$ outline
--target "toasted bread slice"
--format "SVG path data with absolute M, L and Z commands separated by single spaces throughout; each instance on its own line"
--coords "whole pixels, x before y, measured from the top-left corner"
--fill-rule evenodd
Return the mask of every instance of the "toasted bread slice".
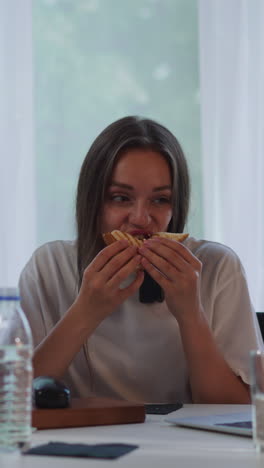
M 179 242 L 183 242 L 189 235 L 188 233 L 179 233 L 161 232 L 157 232 L 152 235 L 152 237 L 161 237 L 170 239 L 175 240 Z
M 109 233 L 105 233 L 103 234 L 103 238 L 106 244 L 109 245 L 114 242 L 118 240 L 124 239 L 129 241 L 130 244 L 133 245 L 140 247 L 143 243 L 143 240 L 138 239 L 135 237 L 125 232 L 119 231 L 120 230 L 115 230 Z
M 118 240 L 124 239 L 128 240 L 131 245 L 134 245 L 139 247 L 143 245 L 144 241 L 145 240 L 139 239 L 137 238 L 128 233 L 117 230 L 113 230 L 112 232 L 105 233 L 102 235 L 106 245 L 109 245 Z M 162 237 L 174 240 L 181 242 L 186 239 L 189 235 L 190 234 L 184 233 L 180 233 L 160 232 L 156 232 L 158 233 L 154 233 L 151 237 Z

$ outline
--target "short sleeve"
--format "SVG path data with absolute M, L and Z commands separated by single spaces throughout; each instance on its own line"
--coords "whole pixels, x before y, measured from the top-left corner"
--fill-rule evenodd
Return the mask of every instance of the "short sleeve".
M 75 300 L 77 293 L 77 281 L 75 265 L 76 253 L 74 242 L 66 241 L 54 241 L 45 244 L 36 250 L 20 275 L 19 286 L 21 301 L 21 305 L 32 329 L 33 339 L 34 345 L 37 346 L 49 333 L 59 321 Z
M 226 360 L 236 375 L 239 375 L 245 383 L 249 384 L 249 357 L 250 351 L 256 349 L 263 350 L 263 341 L 259 327 L 256 313 L 251 302 L 244 270 L 237 256 L 235 260 L 229 259 L 224 266 L 220 275 L 219 274 L 218 291 L 215 300 L 212 325 L 213 332 L 217 343 Z
M 39 285 L 36 277 L 33 273 L 33 260 L 31 259 L 25 267 L 20 276 L 19 283 L 19 287 L 21 302 L 21 306 L 29 322 L 31 329 L 33 338 L 34 348 L 43 340 L 46 335 L 46 332 L 44 320 L 42 312 L 41 301 L 41 297 L 39 289 Z

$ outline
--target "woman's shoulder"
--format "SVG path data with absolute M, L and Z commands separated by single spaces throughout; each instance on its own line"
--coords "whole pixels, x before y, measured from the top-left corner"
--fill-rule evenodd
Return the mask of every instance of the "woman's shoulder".
M 230 247 L 219 242 L 202 239 L 197 239 L 193 237 L 188 237 L 184 243 L 190 250 L 204 265 L 223 266 L 231 266 L 238 271 L 241 271 L 242 266 L 239 257 L 235 251 Z
M 45 272 L 52 270 L 56 268 L 64 269 L 75 267 L 77 261 L 76 258 L 77 258 L 76 241 L 58 240 L 54 241 L 48 242 L 38 247 L 33 253 L 31 257 L 27 263 L 24 269 L 28 271 L 32 270 L 39 271 L 45 270 Z
M 227 287 L 230 287 L 236 289 L 238 295 L 242 296 L 242 294 L 248 295 L 246 274 L 239 257 L 233 249 L 221 243 L 217 242 L 192 238 L 191 237 L 186 240 L 185 244 L 190 250 L 202 263 L 202 284 L 206 297 L 208 294 L 208 290 L 214 290 L 215 294 Z
M 76 249 L 76 241 L 72 240 L 54 240 L 41 245 L 34 251 L 33 256 L 44 256 L 49 254 L 54 255 L 62 253 L 67 254 L 73 254 Z

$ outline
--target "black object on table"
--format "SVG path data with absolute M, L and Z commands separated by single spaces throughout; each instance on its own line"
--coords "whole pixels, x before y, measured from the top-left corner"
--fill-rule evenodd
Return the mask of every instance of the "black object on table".
M 159 404 L 146 404 L 145 407 L 146 414 L 156 414 L 165 415 L 177 410 L 183 407 L 183 404 L 179 402 L 175 402 L 177 403 Z
M 69 407 L 71 398 L 70 390 L 69 389 L 64 382 L 61 381 L 49 376 L 39 376 L 33 380 L 33 403 L 36 408 L 65 408 Z

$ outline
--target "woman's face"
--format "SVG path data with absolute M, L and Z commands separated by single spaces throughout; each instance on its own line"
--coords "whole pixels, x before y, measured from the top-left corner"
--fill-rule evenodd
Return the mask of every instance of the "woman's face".
M 150 234 L 154 232 L 166 231 L 172 216 L 172 183 L 169 165 L 162 155 L 152 150 L 136 149 L 131 149 L 124 153 L 119 159 L 114 168 L 110 184 L 107 191 L 102 213 L 102 217 L 101 232 L 110 232 L 115 229 L 127 232 L 133 235 L 139 235 Z

